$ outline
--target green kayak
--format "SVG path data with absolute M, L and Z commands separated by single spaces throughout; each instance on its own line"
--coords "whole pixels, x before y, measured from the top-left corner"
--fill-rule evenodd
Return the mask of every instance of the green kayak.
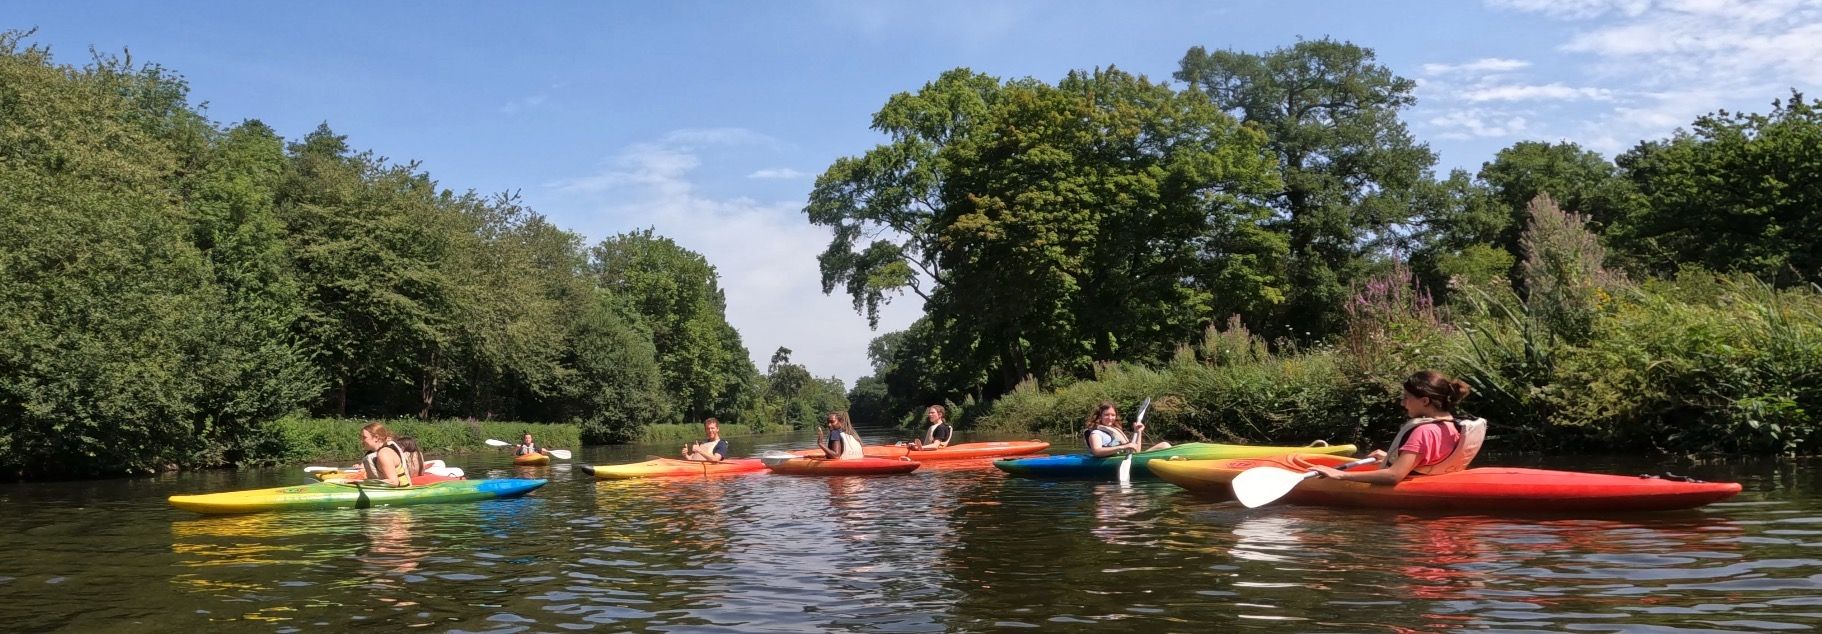
M 547 483 L 545 479 L 490 479 L 486 480 L 452 480 L 417 486 L 398 488 L 336 481 L 285 487 L 195 495 L 169 496 L 169 503 L 176 508 L 207 514 L 225 514 L 386 506 L 467 502 L 523 495 Z

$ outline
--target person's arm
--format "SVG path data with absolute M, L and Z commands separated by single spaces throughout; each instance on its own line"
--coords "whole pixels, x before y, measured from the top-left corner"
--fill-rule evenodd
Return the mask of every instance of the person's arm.
M 1388 485 L 1400 482 L 1417 466 L 1418 453 L 1410 451 L 1400 451 L 1392 463 L 1380 469 L 1343 472 L 1326 466 L 1315 466 L 1313 469 L 1332 479 Z
M 948 446 L 953 434 L 953 427 L 946 424 L 939 429 L 939 433 L 933 434 L 932 442 L 930 446 L 922 447 L 925 449 L 940 449 Z
M 818 448 L 822 449 L 825 455 L 825 459 L 834 459 L 839 458 L 840 454 L 839 443 L 842 442 L 839 435 L 829 435 L 823 430 L 819 428 L 817 442 Z
M 725 460 L 726 444 L 726 440 L 721 440 L 716 443 L 708 453 L 704 454 L 705 459 L 709 462 L 718 463 Z

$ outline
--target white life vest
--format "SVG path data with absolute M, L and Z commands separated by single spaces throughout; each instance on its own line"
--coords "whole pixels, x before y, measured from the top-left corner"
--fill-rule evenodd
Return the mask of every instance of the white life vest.
M 1113 439 L 1115 445 L 1124 444 L 1131 440 L 1122 430 L 1108 426 L 1096 424 L 1094 428 L 1086 433 L 1092 449 L 1093 437 L 1093 432 L 1098 431 L 1103 432 Z M 1109 445 L 1102 445 L 1103 448 Z
M 1394 456 L 1410 434 L 1421 425 L 1449 421 L 1454 423 L 1460 436 L 1455 448 L 1443 459 L 1432 465 L 1414 467 L 1413 472 L 1426 475 L 1436 475 L 1458 472 L 1464 470 L 1478 454 L 1485 440 L 1487 421 L 1477 418 L 1456 420 L 1443 418 L 1416 418 L 1410 420 L 1401 427 L 1389 448 L 1389 452 Z
M 388 448 L 394 450 L 398 456 L 399 463 L 397 472 L 393 477 L 398 479 L 399 486 L 411 486 L 411 476 L 405 453 L 393 441 L 388 441 L 379 448 L 366 454 L 363 459 L 363 469 L 369 479 L 385 479 L 377 458 L 379 451 Z
M 862 441 L 856 436 L 845 431 L 840 433 L 842 443 L 841 452 L 837 459 L 842 460 L 861 459 L 865 457 Z
M 935 431 L 940 427 L 948 426 L 946 422 L 930 425 L 926 428 L 921 445 L 926 447 L 937 442 L 935 438 Z M 953 430 L 951 427 L 950 432 L 950 438 L 953 438 Z

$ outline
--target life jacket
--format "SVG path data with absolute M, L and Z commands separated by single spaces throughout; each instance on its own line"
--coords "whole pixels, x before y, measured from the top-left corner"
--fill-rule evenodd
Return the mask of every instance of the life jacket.
M 953 438 L 953 431 L 946 422 L 931 425 L 926 428 L 921 445 L 926 446 L 930 445 L 936 442 L 936 431 L 940 428 L 948 429 L 950 433 L 949 438 Z
M 1419 427 L 1426 424 L 1439 424 L 1452 421 L 1461 436 L 1452 451 L 1440 461 L 1430 465 L 1419 465 L 1412 470 L 1416 473 L 1427 475 L 1435 475 L 1458 472 L 1464 470 L 1478 454 L 1485 440 L 1487 421 L 1479 418 L 1451 419 L 1445 418 L 1413 418 L 1402 426 L 1389 447 L 1390 453 L 1395 454 L 1412 432 Z
M 723 460 L 727 460 L 727 443 L 726 439 L 706 440 L 692 444 L 691 447 L 696 450 L 695 455 L 700 459 L 697 461 L 712 461 L 713 454 L 720 454 Z M 709 445 L 709 449 L 705 451 L 702 449 L 703 445 Z
M 1104 425 L 1096 424 L 1093 428 L 1084 433 L 1091 447 L 1093 446 L 1093 431 L 1100 431 L 1107 434 L 1113 439 L 1115 444 L 1123 444 L 1130 442 L 1130 438 L 1122 431 L 1116 428 Z
M 377 457 L 380 450 L 391 448 L 398 457 L 398 468 L 395 476 L 398 480 L 398 486 L 411 486 L 411 475 L 405 453 L 393 441 L 388 441 L 379 448 L 369 452 L 363 457 L 363 469 L 368 478 L 375 479 L 384 479 Z
M 865 457 L 862 441 L 856 436 L 845 431 L 840 433 L 842 446 L 840 455 L 836 459 L 842 460 L 861 459 Z
M 535 443 L 531 444 L 521 444 L 515 445 L 515 456 L 529 455 L 530 454 L 538 453 L 537 447 Z

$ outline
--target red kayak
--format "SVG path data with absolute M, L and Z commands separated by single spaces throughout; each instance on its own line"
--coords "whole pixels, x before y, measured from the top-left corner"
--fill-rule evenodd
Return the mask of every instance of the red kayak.
M 864 455 L 870 458 L 908 458 L 921 462 L 1016 456 L 1038 453 L 1048 448 L 1050 444 L 1042 441 L 1033 440 L 1029 441 L 1003 441 L 968 443 L 952 445 L 938 449 L 913 451 L 902 445 L 868 445 L 863 447 Z M 817 448 L 790 452 L 803 457 L 820 457 L 825 454 Z
M 1300 483 L 1280 500 L 1293 504 L 1446 511 L 1521 512 L 1560 512 L 1643 511 L 1689 509 L 1726 499 L 1742 491 L 1740 484 L 1518 468 L 1488 467 L 1440 475 L 1417 475 L 1391 486 L 1313 478 Z M 1214 460 L 1154 460 L 1149 465 L 1154 475 L 1191 491 L 1231 497 L 1230 482 L 1244 470 L 1265 466 L 1303 472 L 1313 465 L 1335 466 L 1352 460 L 1345 456 L 1298 454 L 1270 458 Z
M 793 475 L 816 475 L 820 476 L 849 475 L 899 474 L 912 472 L 919 467 L 920 463 L 904 459 L 874 458 L 870 457 L 857 459 L 835 460 L 816 458 L 795 457 L 788 459 L 764 459 L 765 466 L 775 473 Z

